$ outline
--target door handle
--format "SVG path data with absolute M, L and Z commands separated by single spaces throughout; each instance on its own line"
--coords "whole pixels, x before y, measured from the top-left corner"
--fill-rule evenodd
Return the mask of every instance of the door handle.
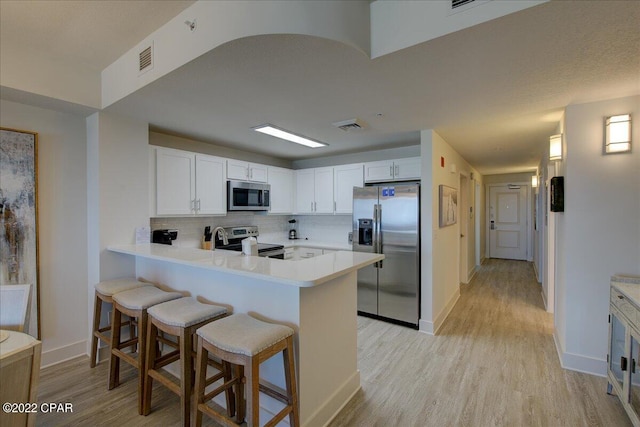
M 628 360 L 626 357 L 622 356 L 621 357 L 620 363 L 621 369 L 621 371 L 625 371 L 627 370 L 627 366 Z

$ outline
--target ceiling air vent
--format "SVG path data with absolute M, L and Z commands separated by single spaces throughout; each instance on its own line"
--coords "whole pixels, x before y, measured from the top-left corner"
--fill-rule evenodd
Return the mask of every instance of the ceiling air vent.
M 139 53 L 139 75 L 153 68 L 153 43 Z
M 454 9 L 474 2 L 476 0 L 451 0 L 451 8 Z
M 332 123 L 332 125 L 344 131 L 351 131 L 364 129 L 366 125 L 362 120 L 355 118 L 351 119 Z

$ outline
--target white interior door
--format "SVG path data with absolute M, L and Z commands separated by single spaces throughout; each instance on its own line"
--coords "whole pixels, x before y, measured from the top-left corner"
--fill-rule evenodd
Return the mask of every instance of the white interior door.
M 527 260 L 527 186 L 521 185 L 490 186 L 490 205 L 489 216 L 490 258 L 499 258 L 523 260 Z

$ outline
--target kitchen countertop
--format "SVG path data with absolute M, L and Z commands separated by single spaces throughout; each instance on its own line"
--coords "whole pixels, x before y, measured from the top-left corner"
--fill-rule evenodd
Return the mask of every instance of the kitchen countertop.
M 638 307 L 640 307 L 640 276 L 630 276 L 616 275 L 611 277 L 611 285 L 617 289 L 630 300 Z
M 309 287 L 316 286 L 353 271 L 383 259 L 385 255 L 345 251 L 341 250 L 323 255 L 301 260 L 283 260 L 244 255 L 240 252 L 223 250 L 218 249 L 213 251 L 191 248 L 182 248 L 173 246 L 149 243 L 149 244 L 111 246 L 107 249 L 113 252 L 196 267 L 233 274 L 241 275 L 300 287 Z M 307 240 L 297 240 L 294 242 L 306 242 L 295 245 L 311 247 Z

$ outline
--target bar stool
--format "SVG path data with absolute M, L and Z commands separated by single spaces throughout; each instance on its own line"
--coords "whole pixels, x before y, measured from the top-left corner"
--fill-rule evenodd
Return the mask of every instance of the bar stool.
M 149 283 L 141 282 L 134 278 L 121 278 L 112 280 L 102 281 L 95 285 L 95 299 L 93 323 L 92 340 L 90 367 L 93 368 L 96 366 L 98 343 L 99 339 L 110 346 L 111 342 L 111 336 L 105 334 L 112 329 L 110 324 L 101 328 L 100 325 L 102 306 L 105 303 L 112 304 L 112 296 L 117 293 L 145 286 L 154 286 Z M 122 326 L 131 325 L 131 321 L 122 324 Z
M 285 403 L 286 406 L 268 422 L 266 426 L 274 426 L 288 414 L 291 427 L 299 427 L 299 413 L 293 356 L 293 330 L 287 326 L 268 323 L 253 318 L 246 314 L 235 314 L 203 326 L 196 331 L 198 336 L 196 366 L 194 421 L 194 425 L 201 426 L 203 413 L 225 425 L 233 425 L 233 420 L 216 411 L 205 403 L 226 389 L 235 385 L 237 396 L 244 396 L 244 382 L 247 388 L 246 401 L 237 408 L 236 421 L 243 422 L 245 410 L 247 426 L 259 426 L 259 391 Z M 205 395 L 206 375 L 206 363 L 209 353 L 236 366 L 233 377 L 219 388 Z M 279 352 L 283 353 L 286 394 L 260 383 L 259 378 L 260 364 Z
M 228 315 L 226 308 L 221 306 L 201 303 L 192 297 L 186 297 L 155 305 L 148 309 L 148 324 L 146 347 L 146 358 L 144 378 L 143 416 L 150 413 L 153 384 L 154 378 L 179 396 L 181 401 L 181 415 L 183 426 L 189 426 L 190 420 L 190 408 L 194 371 L 193 359 L 195 355 L 193 348 L 193 336 L 198 328 Z M 178 337 L 178 349 L 163 355 L 157 351 L 159 342 L 167 343 L 166 339 L 159 335 L 159 331 Z M 176 361 L 180 359 L 180 385 L 161 373 L 161 368 Z M 225 375 L 220 364 L 216 366 L 221 372 L 215 378 L 215 382 Z M 228 410 L 231 402 L 228 395 Z
M 142 415 L 143 401 L 145 357 L 145 347 L 148 317 L 147 309 L 155 305 L 182 297 L 179 292 L 165 292 L 155 287 L 147 286 L 118 293 L 113 296 L 113 309 L 111 351 L 109 374 L 109 391 L 119 385 L 119 378 L 120 358 L 138 369 L 138 412 Z M 121 314 L 138 318 L 138 335 L 122 343 L 120 337 Z M 133 353 L 126 353 L 122 350 L 137 345 L 138 349 L 138 358 L 133 357 Z

